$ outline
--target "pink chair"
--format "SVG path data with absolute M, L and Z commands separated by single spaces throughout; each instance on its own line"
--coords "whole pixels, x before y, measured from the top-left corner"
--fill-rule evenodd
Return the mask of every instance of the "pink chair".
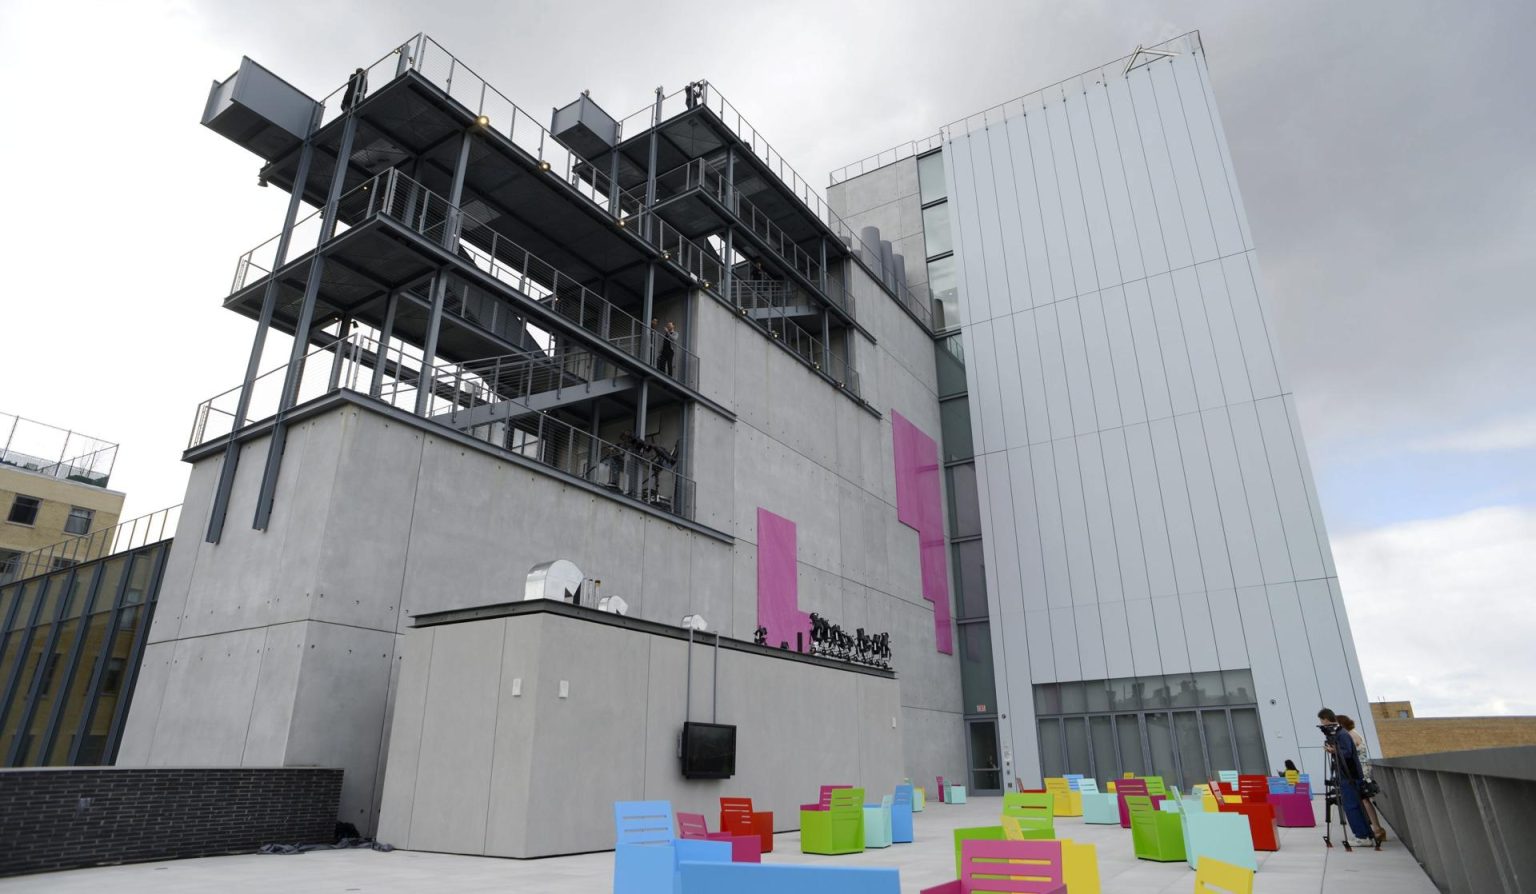
M 833 790 L 850 788 L 853 786 L 847 785 L 822 785 L 820 788 L 819 801 L 816 803 L 799 805 L 802 811 L 824 811 L 829 809 L 831 800 L 831 794 Z
M 761 863 L 761 838 L 757 835 L 737 835 L 727 832 L 710 833 L 707 828 L 707 823 L 704 815 L 678 812 L 679 838 L 687 840 L 705 840 L 727 842 L 731 845 L 731 861 L 738 863 Z
M 1067 894 L 1068 888 L 1065 882 L 1061 842 L 1053 840 L 1029 840 L 1023 841 L 966 839 L 961 841 L 961 877 L 955 881 L 922 890 L 922 894 L 971 894 L 975 892 L 1006 892 L 1010 894 Z
M 1166 796 L 1150 794 L 1147 789 L 1147 781 L 1142 778 L 1125 778 L 1117 781 L 1116 791 L 1121 827 L 1129 830 L 1131 826 L 1130 815 L 1126 799 L 1127 796 L 1145 796 L 1150 798 L 1153 811 L 1159 810 L 1159 803 L 1164 800 Z
M 1268 803 L 1274 808 L 1276 824 L 1281 827 L 1293 828 L 1316 827 L 1316 819 L 1311 802 L 1310 784 L 1300 782 L 1296 787 L 1296 791 L 1291 793 L 1268 793 Z
M 938 801 L 942 803 L 946 802 L 944 782 L 942 775 L 941 776 L 936 777 L 936 790 L 938 794 Z

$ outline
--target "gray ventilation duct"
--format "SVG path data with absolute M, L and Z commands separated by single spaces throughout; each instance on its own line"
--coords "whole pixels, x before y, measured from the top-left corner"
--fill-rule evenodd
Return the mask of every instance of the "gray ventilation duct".
M 907 279 L 904 255 L 897 253 L 893 253 L 893 267 L 895 278 L 895 286 L 896 292 L 900 295 L 904 293 L 907 287 Z
M 882 239 L 879 243 L 881 255 L 881 266 L 882 280 L 888 287 L 892 287 L 896 279 L 895 270 L 895 263 L 892 242 Z
M 868 268 L 878 277 L 883 278 L 882 264 L 878 249 L 881 241 L 879 227 L 867 226 L 861 229 L 860 236 L 861 244 L 858 249 L 860 257 Z

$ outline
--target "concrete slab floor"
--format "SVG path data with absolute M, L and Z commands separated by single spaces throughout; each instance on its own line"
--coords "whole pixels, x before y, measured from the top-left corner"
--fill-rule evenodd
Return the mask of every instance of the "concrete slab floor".
M 183 894 L 217 892 L 260 894 L 401 894 L 430 891 L 451 894 L 538 892 L 585 894 L 611 890 L 612 852 L 530 860 L 517 860 L 402 851 L 347 850 L 287 856 L 247 855 L 159 862 L 51 873 L 0 880 L 0 892 L 66 894 L 150 894 Z M 1320 829 L 1281 829 L 1281 851 L 1261 854 L 1255 890 L 1260 894 L 1436 894 L 1435 887 L 1394 835 L 1381 850 L 1325 848 Z M 1001 807 L 1000 798 L 974 797 L 965 805 L 932 804 L 915 816 L 915 842 L 848 856 L 828 857 L 799 854 L 799 833 L 781 833 L 764 861 L 900 867 L 903 891 L 912 894 L 954 878 L 952 828 L 994 824 Z M 1057 818 L 1057 836 L 1096 844 L 1104 894 L 1154 894 L 1193 891 L 1194 874 L 1183 862 L 1165 864 L 1136 860 L 1129 831 L 1116 826 L 1086 825 L 1078 818 Z

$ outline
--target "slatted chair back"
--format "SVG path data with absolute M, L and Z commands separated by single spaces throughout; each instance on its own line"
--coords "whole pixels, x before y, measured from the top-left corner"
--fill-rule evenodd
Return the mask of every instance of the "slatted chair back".
M 1270 794 L 1288 794 L 1294 792 L 1294 786 L 1282 776 L 1267 778 L 1268 790 Z
M 982 892 L 1005 894 L 1045 894 L 1056 891 L 1065 884 L 1061 845 L 1059 841 L 1000 841 L 967 839 L 962 842 L 960 883 L 961 893 Z
M 1167 793 L 1164 779 L 1160 776 L 1148 776 L 1142 777 L 1146 782 L 1148 794 L 1162 795 L 1166 797 Z
M 1078 780 L 1077 787 L 1079 792 L 1086 794 L 1098 794 L 1099 791 L 1096 779 L 1087 777 L 1084 777 Z
M 1064 777 L 1068 782 L 1070 790 L 1075 791 L 1081 791 L 1080 784 L 1085 777 L 1084 774 L 1065 774 Z
M 905 805 L 909 810 L 914 801 L 914 787 L 909 784 L 901 784 L 896 786 L 894 790 L 893 806 L 899 808 Z
M 1229 784 L 1235 787 L 1239 780 L 1239 773 L 1235 770 L 1218 770 L 1218 780 Z
M 1115 792 L 1122 795 L 1138 795 L 1143 796 L 1151 794 L 1147 780 L 1143 778 L 1127 778 L 1119 781 Z
M 670 844 L 675 840 L 672 808 L 669 801 L 645 801 L 641 802 L 616 802 L 614 807 L 616 832 L 616 843 L 620 845 L 637 845 Z
M 1198 860 L 1198 865 L 1194 888 L 1195 894 L 1253 894 L 1254 880 L 1254 871 L 1206 856 L 1201 856 Z
M 1266 777 L 1245 775 L 1240 778 L 1238 789 L 1238 793 L 1245 802 L 1251 802 L 1260 803 L 1267 802 L 1270 789 Z
M 1054 806 L 1054 795 L 1047 793 L 1004 793 L 1003 816 L 1016 817 L 1022 819 L 1052 821 Z
M 1152 800 L 1150 796 L 1144 796 L 1130 795 L 1125 798 L 1127 808 L 1133 819 L 1137 816 L 1143 814 L 1151 814 L 1157 812 L 1154 807 Z
M 1304 780 L 1297 783 L 1295 790 L 1297 794 L 1303 794 L 1309 798 L 1312 796 L 1310 783 Z
M 1072 790 L 1071 785 L 1067 779 L 1059 777 L 1053 777 L 1044 779 L 1044 787 L 1046 791 L 1059 800 L 1065 799 L 1069 795 Z
M 676 816 L 679 830 L 679 837 L 683 839 L 690 839 L 707 840 L 710 834 L 707 827 L 707 822 L 704 816 L 700 814 L 678 812 Z
M 818 804 L 820 809 L 826 810 L 831 806 L 834 793 L 840 790 L 848 790 L 852 788 L 847 785 L 821 785 Z
M 836 812 L 850 810 L 863 812 L 864 789 L 841 786 L 825 791 L 823 796 L 826 809 Z

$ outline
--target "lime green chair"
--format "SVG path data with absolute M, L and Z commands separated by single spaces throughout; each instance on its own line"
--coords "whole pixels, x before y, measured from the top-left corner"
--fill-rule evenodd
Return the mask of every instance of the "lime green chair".
M 1155 808 L 1150 796 L 1126 796 L 1126 803 L 1130 816 L 1134 851 L 1137 858 L 1161 862 L 1185 861 L 1186 855 L 1180 814 L 1161 811 Z
M 831 855 L 858 853 L 865 851 L 864 804 L 864 790 L 860 788 L 836 788 L 827 793 L 826 806 L 815 805 L 817 809 L 809 809 L 812 805 L 803 806 L 801 812 L 801 853 Z
M 1148 795 L 1159 795 L 1167 797 L 1168 793 L 1165 786 L 1165 782 L 1163 778 L 1159 776 L 1147 776 L 1142 778 L 1146 781 Z
M 1012 792 L 1004 794 L 1002 816 L 1018 818 L 1026 839 L 1044 840 L 1055 838 L 1054 819 L 1054 797 L 1051 793 L 1028 792 L 1023 793 Z
M 959 877 L 961 873 L 961 860 L 962 842 L 968 840 L 1007 840 L 1004 828 L 1000 825 L 996 826 L 958 828 L 953 830 L 955 848 L 956 876 Z

